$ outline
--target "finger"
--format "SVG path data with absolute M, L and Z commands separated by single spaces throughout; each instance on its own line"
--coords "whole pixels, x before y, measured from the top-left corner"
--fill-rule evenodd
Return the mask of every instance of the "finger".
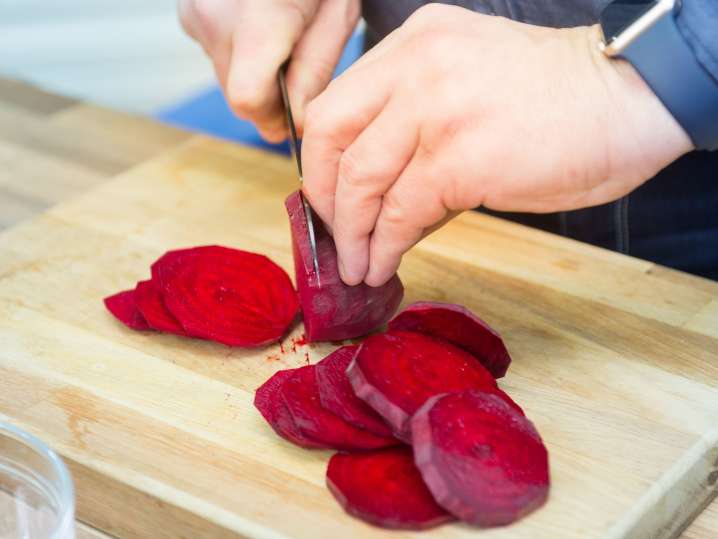
M 232 36 L 232 51 L 226 87 L 227 97 L 235 113 L 239 116 L 256 124 L 262 132 L 269 133 L 284 130 L 283 108 L 277 80 L 277 74 L 280 67 L 289 56 L 296 42 L 313 16 L 313 12 L 274 6 L 273 2 L 267 2 L 264 8 L 259 4 L 243 11 Z
M 438 189 L 433 188 L 429 162 L 418 152 L 397 181 L 383 198 L 382 205 L 370 242 L 370 263 L 365 282 L 371 286 L 379 286 L 385 283 L 396 273 L 404 253 L 419 241 L 438 223 L 447 218 L 447 211 L 442 202 Z
M 391 76 L 383 69 L 377 69 L 370 72 L 357 71 L 351 76 L 343 75 L 333 81 L 326 90 L 310 103 L 306 112 L 302 150 L 302 159 L 304 167 L 304 193 L 321 219 L 332 228 L 334 223 L 334 200 L 340 159 L 344 151 L 374 119 L 388 101 L 392 86 Z
M 302 132 L 305 105 L 317 96 L 329 83 L 345 46 L 357 23 L 360 14 L 359 3 L 355 0 L 333 0 L 322 2 L 313 20 L 293 49 L 292 58 L 287 75 L 287 85 L 293 113 L 300 136 Z
M 177 6 L 178 16 L 183 30 L 193 39 L 201 43 L 202 41 L 202 35 L 199 23 L 199 18 L 197 15 L 194 0 L 179 0 Z
M 341 156 L 338 169 L 333 226 L 338 255 L 340 275 L 343 281 L 350 285 L 362 283 L 369 268 L 369 241 L 381 209 L 383 197 L 399 177 L 413 156 L 418 144 L 418 127 L 415 114 L 411 114 L 411 102 L 394 98 L 389 101 L 376 118 L 357 138 Z

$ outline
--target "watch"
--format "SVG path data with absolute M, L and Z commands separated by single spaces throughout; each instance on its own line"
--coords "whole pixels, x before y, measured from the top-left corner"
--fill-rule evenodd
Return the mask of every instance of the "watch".
M 695 54 L 680 32 L 676 20 L 681 8 L 681 0 L 615 0 L 604 9 L 600 18 L 603 40 L 600 46 L 606 56 L 623 58 L 631 63 L 692 140 L 695 147 L 700 150 L 718 150 L 718 83 L 698 61 Z

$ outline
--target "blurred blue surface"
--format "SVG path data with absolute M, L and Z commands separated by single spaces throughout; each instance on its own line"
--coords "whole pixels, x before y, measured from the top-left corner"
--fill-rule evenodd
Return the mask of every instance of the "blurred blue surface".
M 229 108 L 219 87 L 214 85 L 201 93 L 161 111 L 156 114 L 156 118 L 167 123 L 187 129 L 204 133 L 245 144 L 288 154 L 289 148 L 287 142 L 276 145 L 265 142 L 251 123 L 235 117 Z M 335 76 L 341 73 L 353 63 L 361 54 L 363 47 L 363 32 L 355 32 L 347 44 L 336 71 Z

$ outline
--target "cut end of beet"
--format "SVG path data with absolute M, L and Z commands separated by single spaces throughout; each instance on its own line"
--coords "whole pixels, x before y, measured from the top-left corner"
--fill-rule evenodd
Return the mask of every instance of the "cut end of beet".
M 347 370 L 359 346 L 353 345 L 341 347 L 316 364 L 316 376 L 322 406 L 349 423 L 357 427 L 382 437 L 392 437 L 392 430 L 381 417 L 369 406 L 356 396 L 347 376 Z
M 377 436 L 369 432 L 351 425 L 336 415 L 322 407 L 316 380 L 315 365 L 310 365 L 296 369 L 284 383 L 281 390 L 282 397 L 297 426 L 305 435 L 330 447 L 342 450 L 367 450 L 393 446 L 398 441 L 390 437 Z
M 165 305 L 159 289 L 154 281 L 150 280 L 138 282 L 135 291 L 135 299 L 139 310 L 151 328 L 156 330 L 179 335 L 186 335 L 186 333 L 180 324 L 168 310 Z
M 153 279 L 158 285 L 167 309 L 181 325 L 188 335 L 216 341 L 231 346 L 255 347 L 278 341 L 285 333 L 294 319 L 298 310 L 298 298 L 285 271 L 265 256 L 220 246 L 206 246 L 168 252 L 151 266 Z
M 296 282 L 302 308 L 306 333 L 309 341 L 339 341 L 365 335 L 385 324 L 397 309 L 403 297 L 403 286 L 398 276 L 394 276 L 382 287 L 370 287 L 365 284 L 347 286 L 340 278 L 337 265 L 337 254 L 333 239 L 327 232 L 319 218 L 315 214 L 313 220 L 319 267 L 319 280 L 315 272 L 303 204 L 299 191 L 289 195 L 285 202 L 289 217 L 292 235 Z
M 281 437 L 299 446 L 306 448 L 326 448 L 326 445 L 307 436 L 297 427 L 281 396 L 281 388 L 295 370 L 283 370 L 277 372 L 255 391 L 254 405 L 277 434 Z
M 459 305 L 435 302 L 418 302 L 409 306 L 389 322 L 389 329 L 411 331 L 417 332 L 443 339 L 467 351 L 476 357 L 492 374 L 496 379 L 504 376 L 511 362 L 510 356 L 499 334 L 481 319 L 464 307 Z
M 128 327 L 135 330 L 151 330 L 152 328 L 147 322 L 138 308 L 134 290 L 126 290 L 105 298 L 103 300 L 106 307 L 113 316 Z
M 327 486 L 346 512 L 372 524 L 386 528 L 420 530 L 430 528 L 452 520 L 452 516 L 440 507 L 432 497 L 414 463 L 411 448 L 402 447 L 361 454 L 336 454 L 330 460 L 327 471 Z
M 497 395 L 476 390 L 468 390 L 433 397 L 412 417 L 411 424 L 416 463 L 430 491 L 440 505 L 463 521 L 484 527 L 505 525 L 516 521 L 544 504 L 549 494 L 549 470 L 547 450 L 532 423 Z
M 391 425 L 396 436 L 405 441 L 411 441 L 410 418 L 424 403 L 427 399 L 437 394 L 474 388 L 492 390 L 497 387 L 493 376 L 470 354 L 445 341 L 418 333 L 401 331 L 392 331 L 388 333 L 370 336 L 363 342 L 347 372 L 351 384 L 357 396 L 368 404 Z

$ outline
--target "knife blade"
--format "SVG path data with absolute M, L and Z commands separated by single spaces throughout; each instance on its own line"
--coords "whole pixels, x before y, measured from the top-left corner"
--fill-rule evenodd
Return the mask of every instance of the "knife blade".
M 278 74 L 280 89 L 284 106 L 287 122 L 289 129 L 289 142 L 292 155 L 296 162 L 300 184 L 303 184 L 303 172 L 301 158 L 301 143 L 298 138 L 290 104 L 286 83 L 286 72 L 289 62 L 287 61 L 280 69 Z M 299 194 L 302 201 L 308 232 L 308 236 L 314 269 L 317 279 L 317 286 L 321 286 L 318 257 L 316 243 L 316 238 L 311 208 L 303 193 L 300 188 Z

